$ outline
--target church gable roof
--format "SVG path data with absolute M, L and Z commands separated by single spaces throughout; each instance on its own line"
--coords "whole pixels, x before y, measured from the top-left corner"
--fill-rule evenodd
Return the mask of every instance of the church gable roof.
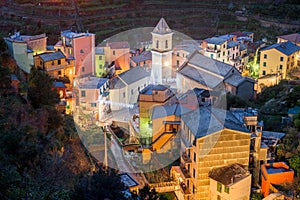
M 156 26 L 153 31 L 153 33 L 162 34 L 172 33 L 172 31 L 169 27 L 164 18 L 162 17 Z

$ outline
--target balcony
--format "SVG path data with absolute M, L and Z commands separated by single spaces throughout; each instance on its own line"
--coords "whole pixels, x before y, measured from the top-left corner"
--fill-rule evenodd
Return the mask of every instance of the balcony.
M 191 194 L 189 190 L 183 181 L 182 183 L 181 181 L 180 186 L 180 187 L 182 191 L 185 195 L 187 195 Z
M 180 172 L 183 177 L 187 179 L 191 178 L 190 174 L 186 168 L 182 166 L 180 166 Z
M 186 152 L 185 151 L 182 155 L 182 159 L 183 159 L 185 163 L 192 163 L 192 161 L 190 157 L 188 156 Z

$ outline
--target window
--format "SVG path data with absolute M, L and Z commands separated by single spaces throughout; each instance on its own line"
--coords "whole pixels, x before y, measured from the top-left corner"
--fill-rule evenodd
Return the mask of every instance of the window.
M 280 71 L 283 67 L 283 65 L 280 65 L 279 67 Z
M 263 62 L 263 66 L 266 67 L 266 62 Z
M 224 43 L 223 48 L 225 48 L 225 44 Z
M 217 191 L 221 193 L 222 191 L 222 184 L 218 182 L 217 185 Z
M 133 95 L 133 89 L 131 89 L 131 95 Z
M 52 61 L 52 65 L 54 65 L 54 61 Z
M 60 60 L 57 61 L 59 66 L 61 64 L 61 60 Z
M 218 54 L 218 58 L 220 58 L 220 54 Z
M 159 41 L 157 39 L 156 44 L 156 48 L 159 48 Z
M 226 186 L 224 186 L 224 192 L 225 192 L 229 194 L 230 188 Z
M 195 193 L 195 186 L 193 184 L 193 193 Z
M 264 69 L 262 72 L 262 75 L 266 75 L 266 71 Z
M 225 56 L 225 51 L 223 51 L 223 56 Z
M 84 72 L 85 70 L 84 66 L 83 68 L 82 66 L 81 71 Z
M 126 96 L 126 93 L 124 91 L 123 93 L 123 98 L 127 97 Z
M 179 66 L 179 60 L 176 61 L 177 67 Z
M 84 53 L 84 50 L 82 49 L 81 48 L 80 53 Z
M 193 171 L 193 177 L 196 178 L 196 173 L 194 168 Z
M 86 97 L 86 92 L 85 91 L 81 91 L 81 97 Z
M 101 64 L 100 63 L 99 68 L 102 69 L 103 65 Z
M 177 54 L 178 58 L 180 56 L 178 51 Z
M 282 57 L 280 57 L 280 61 L 284 61 L 284 58 Z
M 196 162 L 196 153 L 194 151 L 194 162 Z
M 165 43 L 165 47 L 167 50 L 168 46 L 168 40 L 166 40 Z
M 217 45 L 214 45 L 214 50 L 217 50 Z
M 99 60 L 102 60 L 102 56 L 99 56 Z
M 59 69 L 58 74 L 59 75 L 61 75 L 61 71 Z
M 213 58 L 213 54 L 211 54 L 210 57 Z
M 40 65 L 44 64 L 42 63 L 44 62 L 40 61 Z
M 264 54 L 264 59 L 267 59 L 267 54 Z
M 91 107 L 96 107 L 97 105 L 97 103 L 91 103 Z
M 113 50 L 113 55 L 115 55 L 115 50 Z

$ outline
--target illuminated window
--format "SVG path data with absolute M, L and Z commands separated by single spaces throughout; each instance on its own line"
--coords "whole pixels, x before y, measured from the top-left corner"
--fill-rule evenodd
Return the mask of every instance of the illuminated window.
M 222 184 L 218 182 L 217 185 L 217 191 L 221 193 L 222 191 Z
M 230 188 L 226 186 L 224 186 L 224 192 L 225 192 L 229 194 Z

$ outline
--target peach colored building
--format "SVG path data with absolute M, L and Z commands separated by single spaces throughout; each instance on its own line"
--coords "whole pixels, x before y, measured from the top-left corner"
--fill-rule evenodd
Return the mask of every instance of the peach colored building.
M 115 62 L 114 63 L 116 71 L 116 74 L 119 74 L 124 72 L 130 69 L 130 47 L 128 42 L 127 41 L 123 41 L 121 42 L 108 42 L 106 45 L 106 47 L 110 47 L 103 50 L 105 50 L 105 54 L 108 54 L 109 56 L 109 63 Z
M 213 168 L 209 173 L 210 183 L 210 199 L 213 200 L 249 200 L 250 196 L 251 180 L 251 176 L 250 172 L 245 168 L 248 168 L 239 164 L 235 163 L 227 166 L 217 168 Z
M 294 179 L 294 172 L 286 163 L 282 162 L 275 162 L 277 163 L 273 163 L 263 164 L 261 167 L 261 182 L 262 192 L 264 196 L 265 197 L 269 195 L 270 191 L 276 192 L 273 185 L 277 185 L 287 183 L 292 183 Z
M 300 46 L 300 34 L 298 33 L 294 33 L 292 34 L 285 35 L 279 36 L 277 38 L 277 43 L 285 42 L 289 41 L 299 46 Z
M 75 75 L 78 76 L 89 75 L 93 75 L 95 72 L 95 35 L 91 33 L 76 33 L 69 30 L 66 30 L 61 32 L 61 41 L 60 41 L 53 47 L 57 50 L 61 51 L 65 54 L 67 59 L 75 59 Z
M 86 114 L 90 114 L 94 120 L 101 120 L 108 109 L 108 105 L 106 102 L 108 99 L 108 93 L 106 92 L 108 87 L 108 79 L 106 78 L 91 77 L 89 76 L 90 77 L 85 77 L 76 79 L 76 81 L 77 91 L 75 91 L 76 95 L 76 108 L 76 112 L 82 112 Z

